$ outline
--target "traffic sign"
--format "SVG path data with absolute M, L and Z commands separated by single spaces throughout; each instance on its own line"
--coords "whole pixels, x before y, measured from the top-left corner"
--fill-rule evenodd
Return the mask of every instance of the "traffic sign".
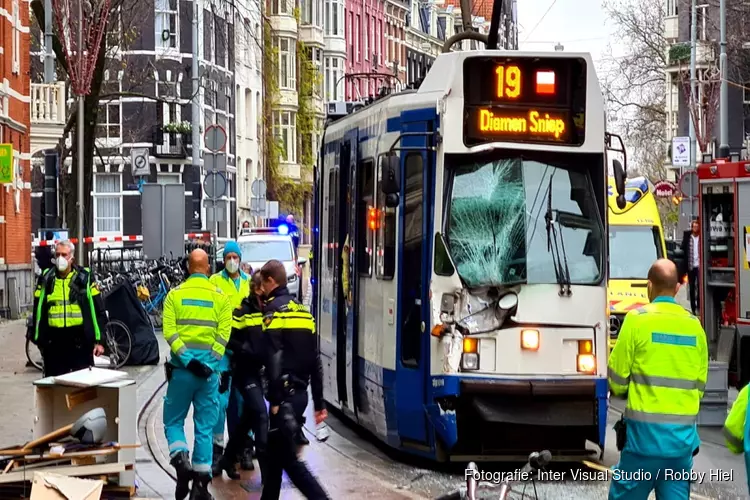
M 226 171 L 226 155 L 222 153 L 206 153 L 204 157 L 204 166 L 206 170 L 211 171 Z
M 216 223 L 226 221 L 227 201 L 225 200 L 204 200 L 203 205 L 206 210 L 206 218 L 208 223 Z
M 672 165 L 677 166 L 690 166 L 691 162 L 691 155 L 690 138 L 682 136 L 683 137 L 672 137 Z
M 266 182 L 262 179 L 257 179 L 252 182 L 251 188 L 251 192 L 253 196 L 257 197 L 261 197 L 265 198 L 266 190 Z
M 133 148 L 131 151 L 131 168 L 133 177 L 140 176 L 147 176 L 150 174 L 149 157 L 149 150 L 146 148 Z
M 13 182 L 13 144 L 0 144 L 0 183 L 6 184 Z
M 676 194 L 677 188 L 675 184 L 669 181 L 660 181 L 654 184 L 654 193 L 657 198 L 670 198 Z
M 210 125 L 206 130 L 204 135 L 205 145 L 208 150 L 215 152 L 221 151 L 225 148 L 227 140 L 227 135 L 225 130 L 220 125 Z
M 698 198 L 689 199 L 684 197 L 680 202 L 679 207 L 680 214 L 686 217 L 695 217 L 699 213 Z
M 681 177 L 679 181 L 679 185 L 680 191 L 682 195 L 689 198 L 694 196 L 698 196 L 698 176 L 696 171 L 692 170 L 684 173 Z
M 225 176 L 221 172 L 213 171 L 207 173 L 204 179 L 203 186 L 204 192 L 208 198 L 215 199 L 220 198 L 226 194 L 227 188 L 227 181 Z

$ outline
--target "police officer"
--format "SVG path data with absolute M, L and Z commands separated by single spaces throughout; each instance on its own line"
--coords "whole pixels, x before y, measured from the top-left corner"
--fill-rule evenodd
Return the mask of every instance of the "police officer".
M 265 338 L 262 329 L 261 275 L 257 273 L 252 277 L 251 293 L 233 313 L 233 327 L 229 347 L 234 352 L 233 385 L 240 393 L 243 404 L 240 420 L 235 432 L 231 433 L 224 455 L 220 462 L 220 468 L 226 471 L 229 477 L 233 479 L 239 478 L 234 466 L 237 456 L 244 446 L 248 432 L 254 431 L 256 451 L 260 457 L 266 451 L 268 428 L 268 417 L 265 403 L 261 376 L 266 350 Z
M 304 421 L 303 414 L 307 406 L 307 385 L 311 381 L 316 423 L 320 423 L 327 417 L 322 398 L 322 369 L 314 320 L 306 308 L 297 303 L 287 289 L 287 273 L 282 263 L 277 260 L 270 260 L 260 270 L 263 292 L 267 296 L 264 308 L 263 329 L 266 335 L 267 353 L 266 364 L 268 380 L 268 400 L 270 405 L 269 430 L 267 453 L 259 457 L 263 483 L 261 500 L 275 500 L 279 498 L 283 470 L 307 499 L 328 499 L 327 494 L 297 455 L 298 436 Z
M 227 297 L 229 297 L 232 310 L 238 307 L 244 298 L 248 297 L 250 290 L 250 277 L 240 269 L 241 255 L 241 250 L 236 241 L 230 240 L 225 243 L 223 252 L 224 270 L 212 275 L 210 279 L 211 283 L 222 290 Z M 213 459 L 212 470 L 214 477 L 221 475 L 221 469 L 218 464 L 224 450 L 225 419 L 229 425 L 229 433 L 233 435 L 238 419 L 238 415 L 227 415 L 227 409 L 230 405 L 230 398 L 235 399 L 235 394 L 231 389 L 230 358 L 232 350 L 228 350 L 226 356 L 222 359 L 220 368 L 221 374 L 219 393 L 219 417 L 213 429 Z M 231 405 L 235 411 L 240 406 L 235 403 Z
M 203 249 L 195 249 L 188 258 L 189 279 L 169 292 L 164 302 L 163 319 L 163 332 L 171 351 L 171 360 L 164 366 L 167 373 L 168 386 L 164 404 L 164 425 L 172 464 L 177 472 L 176 500 L 182 500 L 189 492 L 192 500 L 212 500 L 207 488 L 211 481 L 212 449 L 212 431 L 218 417 L 218 401 L 219 371 L 231 330 L 231 302 L 223 292 L 209 281 L 208 275 L 210 271 L 208 256 Z M 191 405 L 193 409 L 195 444 L 191 468 L 184 427 L 184 422 Z M 192 478 L 192 492 L 189 483 Z
M 737 454 L 744 453 L 746 476 L 748 483 L 748 487 L 750 490 L 750 439 L 744 439 L 750 431 L 750 422 L 747 418 L 748 408 L 748 384 L 739 393 L 725 422 L 723 431 L 728 449 Z
M 687 479 L 700 443 L 695 423 L 708 374 L 708 356 L 706 335 L 698 319 L 675 302 L 674 297 L 679 289 L 679 279 L 676 266 L 668 259 L 658 259 L 649 270 L 647 287 L 650 304 L 627 313 L 609 361 L 609 386 L 613 395 L 628 398 L 622 422 L 616 426 L 621 454 L 617 469 L 626 474 L 615 475 L 611 483 L 609 499 L 648 499 L 651 490 L 656 490 L 656 497 L 674 500 L 687 500 L 690 496 L 690 480 L 667 480 L 661 469 L 684 471 Z M 635 479 L 631 473 L 650 472 L 650 479 Z
M 101 334 L 106 323 L 106 313 L 101 295 L 94 282 L 94 278 L 90 270 L 74 264 L 75 245 L 66 239 L 55 246 L 55 268 L 46 270 L 38 280 L 34 295 L 32 340 L 39 346 L 43 359 L 45 376 L 57 376 L 90 367 L 94 364 L 94 357 L 102 354 L 104 350 L 101 344 Z

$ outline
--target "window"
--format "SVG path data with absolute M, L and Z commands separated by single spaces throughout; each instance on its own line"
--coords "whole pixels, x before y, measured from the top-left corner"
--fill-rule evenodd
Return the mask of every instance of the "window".
M 369 27 L 370 25 L 370 18 L 369 14 L 365 14 L 365 26 L 363 39 L 364 43 L 364 56 L 365 60 L 369 60 L 369 56 L 370 38 L 371 35 Z
M 743 89 L 743 102 L 746 104 L 750 104 L 750 80 L 744 82 Z
M 251 89 L 246 89 L 244 94 L 245 102 L 245 137 L 251 138 L 255 131 L 255 115 L 252 109 L 253 99 L 253 95 Z
M 121 140 L 121 102 L 111 103 L 109 102 L 101 105 L 98 114 L 97 135 L 97 139 L 101 139 L 107 146 L 112 145 L 117 145 L 112 143 L 119 143 Z
M 376 277 L 379 279 L 388 280 L 393 279 L 395 270 L 396 236 L 396 209 L 385 207 L 385 195 L 382 191 L 382 164 L 384 155 L 381 155 L 377 175 L 377 215 L 379 219 L 377 227 L 375 248 L 376 252 Z
M 610 255 L 609 259 L 610 279 L 646 280 L 651 266 L 656 260 L 663 257 L 659 228 L 655 226 L 631 226 L 609 225 L 609 243 Z
M 177 173 L 157 173 L 157 184 L 163 184 L 161 185 L 170 184 L 181 184 L 181 174 Z
M 318 77 L 316 80 L 312 90 L 313 90 L 313 94 L 317 97 L 323 97 L 323 78 L 321 78 L 322 74 L 322 49 L 312 47 L 311 50 L 311 60 Z
M 293 90 L 296 88 L 296 53 L 295 40 L 290 38 L 274 37 L 273 44 L 278 51 L 279 81 L 279 88 Z
M 356 15 L 356 18 L 354 28 L 354 37 L 355 49 L 356 59 L 358 62 L 361 61 L 360 45 L 361 21 L 360 15 Z
M 287 111 L 274 112 L 274 134 L 279 141 L 281 148 L 281 155 L 280 160 L 284 162 L 296 163 L 296 113 Z
M 679 0 L 667 0 L 666 3 L 666 15 L 667 17 L 676 16 L 678 15 L 678 6 Z
M 338 197 L 339 193 L 338 178 L 338 169 L 334 168 L 329 171 L 328 182 L 328 211 L 327 240 L 327 268 L 332 269 L 337 255 L 336 248 L 338 224 Z
M 706 4 L 702 5 L 698 5 L 696 9 L 697 11 L 697 35 L 698 39 L 704 41 L 709 40 L 709 32 L 711 27 L 708 10 L 709 5 Z
M 279 240 L 260 240 L 249 242 L 240 242 L 239 244 L 242 255 L 243 261 L 252 262 L 260 262 L 264 263 L 270 260 L 275 259 L 283 262 L 287 262 L 293 260 L 293 247 L 289 241 Z
M 121 217 L 122 205 L 121 178 L 120 174 L 103 174 L 97 173 L 94 177 L 94 213 L 95 233 L 122 233 L 122 221 Z
M 301 0 L 301 25 L 310 25 L 318 27 L 322 27 L 323 23 L 322 8 L 323 0 Z
M 293 9 L 293 5 L 291 4 L 291 0 L 271 0 L 271 10 L 273 15 L 280 15 L 291 14 Z
M 325 34 L 335 36 L 344 36 L 343 26 L 344 20 L 344 5 L 342 0 L 325 0 Z
M 377 229 L 377 221 L 373 195 L 374 183 L 374 163 L 373 159 L 366 159 L 360 165 L 357 174 L 358 191 L 357 224 L 357 231 L 358 235 L 355 250 L 359 275 L 368 277 L 372 275 L 373 232 Z
M 255 105 L 256 119 L 256 137 L 260 138 L 263 136 L 262 131 L 263 120 L 261 114 L 262 109 L 261 106 L 261 102 L 260 91 L 256 91 Z
M 343 58 L 335 57 L 325 57 L 325 73 L 324 77 L 325 81 L 325 97 L 327 101 L 335 101 L 343 99 L 343 88 L 344 82 L 342 79 L 344 66 L 344 62 Z
M 13 0 L 12 9 L 12 24 L 13 22 L 12 31 L 12 71 L 15 75 L 20 73 L 20 47 L 21 43 L 20 38 L 20 19 L 19 0 Z
M 179 16 L 178 9 L 178 0 L 155 0 L 155 37 L 157 49 L 178 49 Z
M 425 284 L 422 279 L 421 266 L 425 246 L 423 242 L 424 183 L 423 158 L 420 153 L 411 152 L 407 155 L 404 163 L 405 175 L 403 207 L 404 212 L 403 243 L 403 268 L 411 271 L 404 276 L 403 282 L 399 284 L 403 291 L 399 305 L 402 309 L 401 340 L 401 358 L 403 363 L 409 365 L 418 365 L 421 355 L 421 340 L 423 336 L 420 328 L 421 318 L 420 310 Z

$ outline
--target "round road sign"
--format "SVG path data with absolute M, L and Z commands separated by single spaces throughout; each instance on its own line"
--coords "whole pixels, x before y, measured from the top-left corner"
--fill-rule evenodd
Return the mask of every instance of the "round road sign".
M 251 188 L 251 192 L 255 197 L 259 197 L 263 196 L 264 198 L 266 191 L 266 182 L 262 179 L 257 179 L 252 182 Z
M 140 169 L 145 167 L 147 163 L 147 159 L 143 156 L 136 156 L 135 159 L 135 167 Z
M 698 188 L 698 176 L 696 171 L 692 170 L 684 173 L 679 180 L 678 184 L 682 195 L 689 198 L 694 196 L 698 196 L 699 193 Z
M 227 181 L 224 175 L 220 172 L 216 171 L 212 171 L 207 173 L 203 183 L 203 188 L 204 192 L 208 198 L 215 199 L 220 198 L 226 194 L 227 188 Z
M 210 125 L 206 130 L 204 136 L 206 148 L 214 153 L 222 150 L 225 148 L 227 140 L 227 135 L 225 130 L 220 125 Z

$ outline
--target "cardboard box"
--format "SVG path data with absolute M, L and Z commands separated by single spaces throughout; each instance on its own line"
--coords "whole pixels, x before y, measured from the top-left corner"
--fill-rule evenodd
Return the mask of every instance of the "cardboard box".
M 50 473 L 36 472 L 34 476 L 30 500 L 99 500 L 103 491 L 104 482 L 100 480 L 90 480 Z

